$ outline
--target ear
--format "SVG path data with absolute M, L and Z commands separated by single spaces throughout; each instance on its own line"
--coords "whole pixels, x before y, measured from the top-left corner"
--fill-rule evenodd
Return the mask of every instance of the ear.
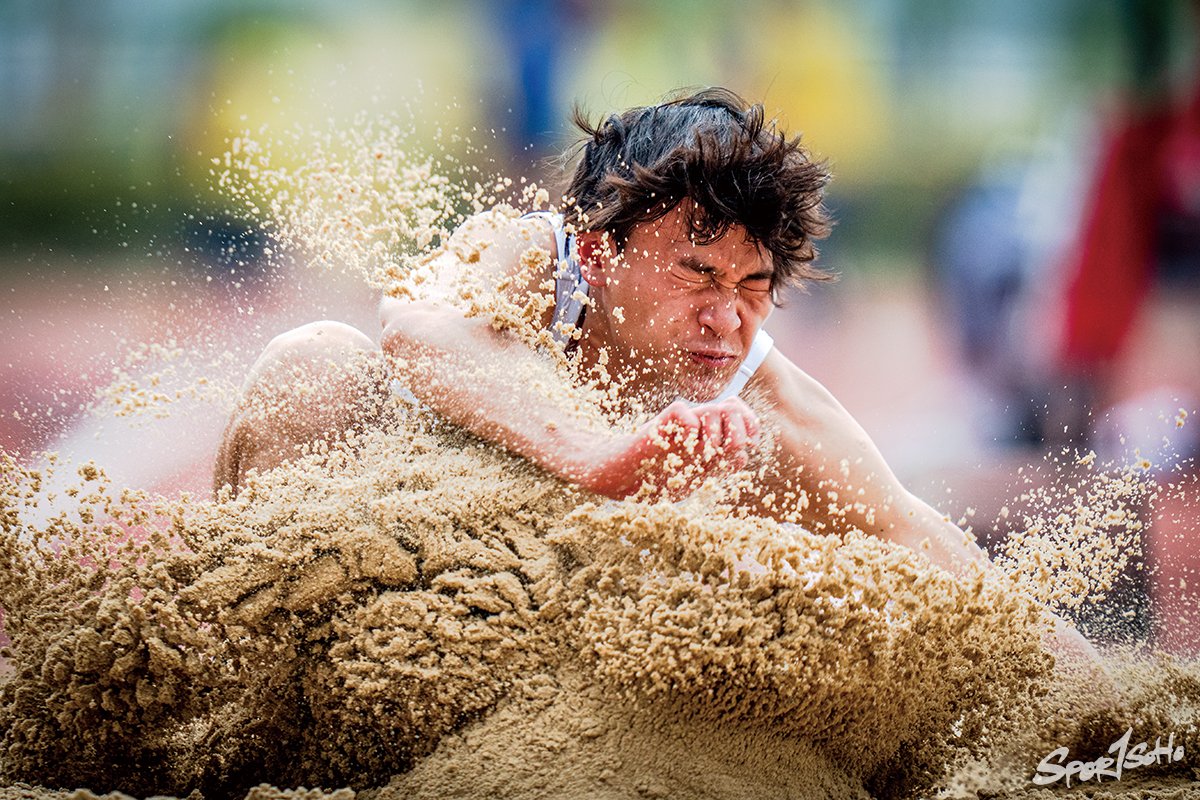
M 590 286 L 599 287 L 606 285 L 613 258 L 612 247 L 608 239 L 603 233 L 595 231 L 587 231 L 576 235 L 576 247 L 582 275 L 585 280 Z

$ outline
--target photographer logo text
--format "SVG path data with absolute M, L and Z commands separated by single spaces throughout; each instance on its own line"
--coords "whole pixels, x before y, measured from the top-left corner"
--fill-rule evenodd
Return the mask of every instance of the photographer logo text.
M 1053 751 L 1042 760 L 1032 780 L 1035 785 L 1044 786 L 1064 779 L 1068 788 L 1074 776 L 1081 783 L 1095 778 L 1098 783 L 1104 778 L 1120 779 L 1125 771 L 1154 764 L 1167 764 L 1182 761 L 1184 754 L 1183 745 L 1175 747 L 1173 732 L 1163 744 L 1161 737 L 1155 738 L 1153 749 L 1148 742 L 1141 742 L 1129 747 L 1133 728 L 1128 728 L 1122 737 L 1111 744 L 1107 751 L 1113 756 L 1103 756 L 1092 761 L 1067 761 L 1069 750 L 1066 746 Z

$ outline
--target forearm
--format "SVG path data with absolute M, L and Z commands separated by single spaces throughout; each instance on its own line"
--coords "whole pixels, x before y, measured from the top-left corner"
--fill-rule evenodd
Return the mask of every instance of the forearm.
M 966 578 L 996 570 L 980 547 L 958 526 L 904 488 L 865 433 L 822 388 L 810 382 L 808 394 L 783 392 L 784 397 L 794 399 L 777 423 L 780 449 L 777 475 L 767 483 L 772 496 L 801 496 L 797 506 L 803 522 L 814 531 L 843 534 L 855 529 L 907 547 L 956 576 Z M 1056 653 L 1067 654 L 1093 665 L 1099 664 L 1098 654 L 1073 626 L 1046 610 L 1051 629 L 1046 642 Z M 788 516 L 796 510 L 772 504 L 770 513 Z
M 906 546 L 925 555 L 934 563 L 957 575 L 969 574 L 977 567 L 987 568 L 991 566 L 985 553 L 968 534 L 932 507 L 903 488 L 898 488 L 893 502 L 888 510 L 876 515 L 876 531 L 881 537 Z
M 935 509 L 905 489 L 863 430 L 838 406 L 830 406 L 821 425 L 806 425 L 797 419 L 787 419 L 779 426 L 780 440 L 777 485 L 771 487 L 776 497 L 798 491 L 801 522 L 816 532 L 844 535 L 856 530 L 901 544 L 927 556 L 932 562 L 959 575 L 970 572 L 973 565 L 988 565 L 987 556 L 965 533 Z
M 956 575 L 969 574 L 973 565 L 988 566 L 989 562 L 985 553 L 968 535 L 939 512 L 905 489 L 881 462 L 882 479 L 877 473 L 863 474 L 863 470 L 848 470 L 836 479 L 820 479 L 806 491 L 806 506 L 801 515 L 804 523 L 815 531 L 842 535 L 855 530 L 906 546 Z
M 603 435 L 588 429 L 582 421 L 549 399 L 552 393 L 537 388 L 562 383 L 553 366 L 513 337 L 493 329 L 486 318 L 464 318 L 452 308 L 430 301 L 409 304 L 403 314 L 384 312 L 383 350 L 392 358 L 398 377 L 416 397 L 448 421 L 507 449 L 568 480 L 577 480 L 578 453 L 584 452 Z
M 907 496 L 901 506 L 901 518 L 890 524 L 892 533 L 890 539 L 924 553 L 935 563 L 959 577 L 971 577 L 981 569 L 985 572 L 997 570 L 980 547 L 964 532 L 930 506 L 906 491 Z M 1042 607 L 1043 619 L 1047 627 L 1043 637 L 1044 644 L 1064 664 L 1074 668 L 1082 666 L 1087 670 L 1102 702 L 1111 701 L 1113 688 L 1105 673 L 1101 659 L 1095 648 L 1072 624 L 1053 612 L 1036 598 L 1030 597 L 1031 602 Z

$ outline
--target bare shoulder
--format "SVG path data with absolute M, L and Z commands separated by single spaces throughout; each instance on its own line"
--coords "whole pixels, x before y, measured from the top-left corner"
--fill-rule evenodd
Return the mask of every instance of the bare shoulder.
M 450 237 L 450 248 L 457 251 L 467 259 L 474 260 L 473 252 L 482 258 L 485 254 L 493 255 L 519 255 L 533 246 L 550 252 L 557 248 L 553 231 L 548 221 L 537 217 L 524 217 L 496 210 L 490 210 L 466 218 Z
M 803 408 L 811 412 L 824 408 L 830 411 L 844 411 L 836 399 L 824 385 L 799 367 L 774 347 L 756 371 L 748 384 L 748 388 L 761 394 L 768 404 L 784 410 L 793 407 Z
M 489 211 L 468 217 L 450 237 L 443 255 L 443 266 L 455 272 L 468 271 L 483 278 L 505 281 L 504 289 L 515 300 L 541 289 L 542 283 L 551 277 L 553 260 L 558 248 L 551 225 L 545 219 L 520 217 L 498 211 Z
M 455 305 L 456 299 L 477 293 L 479 289 L 501 292 L 512 301 L 522 306 L 536 293 L 553 292 L 553 260 L 558 248 L 553 229 L 545 219 L 519 217 L 512 213 L 489 211 L 466 218 L 438 248 L 421 260 L 403 294 L 381 297 L 380 317 L 384 327 L 417 307 Z M 550 308 L 546 313 L 545 324 L 549 324 Z

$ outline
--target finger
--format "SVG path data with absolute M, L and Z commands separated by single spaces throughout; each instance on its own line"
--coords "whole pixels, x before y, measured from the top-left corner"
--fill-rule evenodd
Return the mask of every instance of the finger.
M 697 412 L 685 402 L 681 400 L 677 400 L 669 405 L 659 416 L 660 419 L 674 421 L 688 428 L 693 428 L 698 427 L 699 423 Z
M 749 458 L 747 450 L 749 439 L 745 417 L 735 413 L 727 414 L 726 426 L 727 438 L 726 452 L 723 462 L 725 467 L 733 471 L 739 471 L 747 465 Z
M 739 398 L 731 398 L 720 403 L 725 415 L 727 428 L 734 425 L 736 432 L 742 433 L 738 441 L 728 442 L 729 446 L 743 447 L 757 443 L 759 424 L 757 414 L 743 401 Z
M 707 460 L 725 453 L 725 428 L 723 411 L 718 407 L 709 407 L 699 411 L 697 415 L 701 422 L 701 444 L 704 449 L 703 456 Z
M 675 401 L 660 413 L 654 423 L 654 428 L 669 438 L 673 435 L 682 438 L 690 431 L 697 430 L 701 424 L 697 415 L 684 401 Z
M 733 398 L 731 406 L 731 410 L 736 408 L 737 412 L 744 422 L 745 429 L 749 443 L 753 445 L 758 443 L 760 431 L 760 422 L 757 414 L 744 401 L 739 398 Z
M 742 455 L 750 437 L 747 428 L 747 420 L 744 415 L 728 410 L 722 412 L 725 435 L 724 445 L 726 454 L 730 456 Z

